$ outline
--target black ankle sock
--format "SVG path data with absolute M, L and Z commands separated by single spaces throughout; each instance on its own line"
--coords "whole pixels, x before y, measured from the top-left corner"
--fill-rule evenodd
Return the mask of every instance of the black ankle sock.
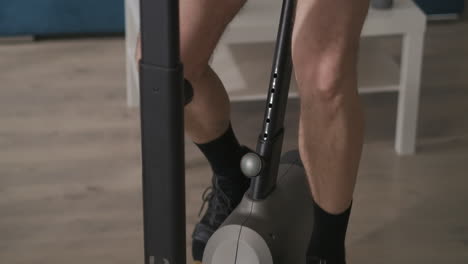
M 219 137 L 210 142 L 202 144 L 196 144 L 204 155 L 208 160 L 214 173 L 215 173 L 218 186 L 228 195 L 234 207 L 241 201 L 241 200 L 245 191 L 248 187 L 249 181 L 242 173 L 240 167 L 240 161 L 243 155 L 247 153 L 248 149 L 240 145 L 234 134 L 232 127 L 229 125 L 228 129 Z M 206 241 L 198 240 L 192 240 L 192 256 L 195 261 L 202 261 L 203 253 L 206 245 Z M 205 223 L 209 220 L 205 219 L 208 216 L 206 214 L 200 221 L 201 223 Z
M 235 182 L 240 179 L 245 180 L 240 168 L 240 161 L 243 155 L 247 153 L 247 148 L 241 146 L 236 138 L 230 123 L 228 129 L 219 137 L 210 142 L 202 144 L 196 144 L 208 160 L 214 173 L 217 175 L 219 181 L 224 182 Z
M 338 215 L 330 214 L 322 209 L 321 207 L 314 202 L 314 219 L 313 230 L 307 253 L 307 257 L 315 257 L 327 260 L 331 263 L 344 264 L 345 262 L 345 238 L 350 214 L 351 210 L 351 206 L 344 212 Z

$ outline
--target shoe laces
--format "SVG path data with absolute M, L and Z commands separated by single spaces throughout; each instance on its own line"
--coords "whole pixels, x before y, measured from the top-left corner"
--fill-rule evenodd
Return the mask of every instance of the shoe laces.
M 215 222 L 220 220 L 215 217 L 219 215 L 228 216 L 232 212 L 233 208 L 232 203 L 228 195 L 222 190 L 217 181 L 216 177 L 213 177 L 212 186 L 206 188 L 202 195 L 202 199 L 203 203 L 200 209 L 199 214 L 199 218 L 208 202 L 208 208 L 207 213 L 211 215 L 208 216 L 208 220 L 211 225 L 220 224 Z

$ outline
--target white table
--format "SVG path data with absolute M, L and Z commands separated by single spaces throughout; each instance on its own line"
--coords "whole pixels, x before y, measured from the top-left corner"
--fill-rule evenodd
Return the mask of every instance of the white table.
M 424 37 L 426 26 L 426 16 L 411 0 L 396 0 L 394 9 L 381 11 L 371 9 L 363 29 L 363 36 L 401 35 L 403 37 L 402 56 L 400 66 L 375 50 L 370 55 L 360 58 L 360 71 L 366 74 L 367 78 L 360 78 L 360 92 L 364 93 L 385 92 L 399 92 L 395 146 L 396 152 L 400 154 L 413 154 L 415 150 L 417 122 L 419 102 L 420 79 L 421 71 Z M 242 11 L 230 25 L 226 33 L 221 40 L 212 61 L 212 65 L 227 85 L 228 92 L 233 101 L 242 100 L 257 100 L 266 98 L 266 85 L 259 85 L 248 87 L 231 51 L 229 45 L 234 44 L 249 44 L 275 41 L 282 0 L 250 0 Z M 129 59 L 127 92 L 129 106 L 138 106 L 138 91 L 136 66 L 132 59 L 134 53 L 131 47 L 134 43 L 134 28 L 136 23 L 129 22 L 127 11 L 127 33 L 129 38 L 127 42 Z M 290 96 L 297 96 L 297 92 L 292 87 Z M 133 1 L 135 0 L 127 0 L 127 6 Z M 372 46 L 365 49 L 372 50 Z

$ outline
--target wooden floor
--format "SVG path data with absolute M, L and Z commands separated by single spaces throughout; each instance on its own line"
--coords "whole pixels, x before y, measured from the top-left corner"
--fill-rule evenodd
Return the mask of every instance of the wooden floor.
M 110 263 L 143 263 L 140 150 L 138 111 L 125 106 L 124 41 L 120 38 L 57 40 L 34 43 L 0 44 L 0 264 Z M 418 139 L 418 155 L 399 157 L 393 152 L 396 94 L 364 95 L 368 124 L 365 147 L 348 238 L 349 263 L 437 263 L 464 264 L 468 263 L 468 98 L 468 22 L 432 23 L 428 30 L 424 64 Z M 196 148 L 187 140 L 187 175 L 188 231 L 192 230 L 201 201 L 201 195 L 211 176 L 207 163 Z M 241 143 L 254 146 L 263 112 L 263 102 L 234 103 L 232 121 Z M 296 144 L 298 101 L 289 103 L 285 149 L 293 148 Z M 370 39 L 398 57 L 399 39 Z M 253 53 L 264 48 L 260 44 L 250 47 L 238 47 Z M 243 64 L 254 58 L 244 58 Z M 247 76 L 247 80 L 259 77 Z

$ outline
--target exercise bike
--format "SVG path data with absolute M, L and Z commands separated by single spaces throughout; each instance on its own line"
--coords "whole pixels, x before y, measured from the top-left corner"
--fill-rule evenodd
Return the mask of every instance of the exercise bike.
M 284 131 L 284 120 L 292 70 L 291 51 L 291 39 L 295 6 L 295 0 L 283 0 L 278 33 L 262 128 L 255 151 L 250 152 L 243 157 L 240 165 L 244 174 L 252 179 L 250 187 L 239 205 L 209 240 L 203 256 L 203 264 L 280 264 L 305 263 L 306 250 L 309 240 L 313 221 L 312 200 L 305 173 L 298 151 L 290 151 L 281 156 Z M 142 58 L 140 62 L 140 82 L 143 182 L 144 238 L 146 264 L 181 264 L 186 262 L 185 197 L 183 108 L 193 94 L 190 84 L 183 79 L 183 72 L 179 51 L 179 25 L 178 0 L 141 0 L 141 10 Z

